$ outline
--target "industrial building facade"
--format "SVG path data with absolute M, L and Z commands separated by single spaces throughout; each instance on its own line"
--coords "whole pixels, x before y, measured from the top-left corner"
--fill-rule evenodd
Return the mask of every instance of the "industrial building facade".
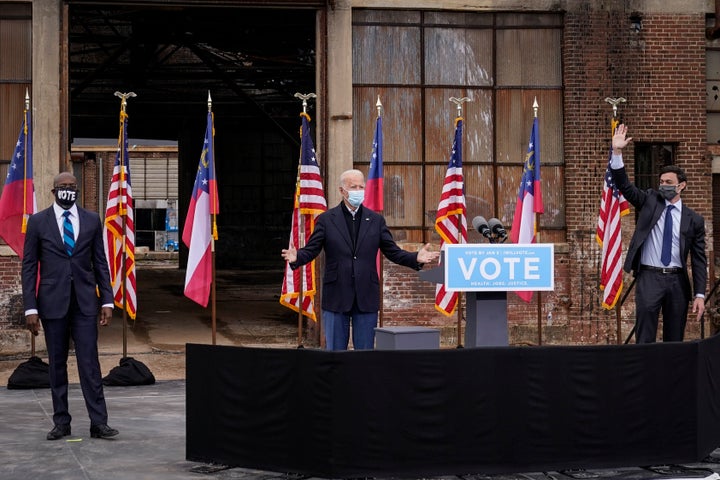
M 164 174 L 168 200 L 176 202 L 179 224 L 187 207 L 202 140 L 208 92 L 212 93 L 221 206 L 218 263 L 237 270 L 256 264 L 280 270 L 279 251 L 287 242 L 297 162 L 300 103 L 293 93 L 317 93 L 308 108 L 329 206 L 340 202 L 336 179 L 345 168 L 368 169 L 379 98 L 383 105 L 385 216 L 396 240 L 409 249 L 441 241 L 433 228 L 458 114 L 464 119 L 463 168 L 468 221 L 478 214 L 511 225 L 537 100 L 544 213 L 539 218 L 539 241 L 555 247 L 555 291 L 536 293 L 529 304 L 508 293 L 511 344 L 608 344 L 625 340 L 635 322 L 631 274 L 624 277 L 627 299 L 618 313 L 602 309 L 599 282 L 601 251 L 594 237 L 610 142 L 613 110 L 607 99 L 625 98 L 618 106 L 618 117 L 628 125 L 635 142 L 625 155 L 632 179 L 643 188 L 656 186 L 658 169 L 669 162 L 681 165 L 690 178 L 683 201 L 705 217 L 711 290 L 714 284 L 715 195 L 720 196 L 720 93 L 720 43 L 714 40 L 716 5 L 708 1 L 423 1 L 417 0 L 241 1 L 148 1 L 36 0 L 0 3 L 0 168 L 6 169 L 17 138 L 26 89 L 32 98 L 35 182 L 40 209 L 49 204 L 52 177 L 61 170 L 72 170 L 83 182 L 83 206 L 102 212 L 113 153 L 77 140 L 110 138 L 117 133 L 118 91 L 138 93 L 128 103 L 130 137 L 173 144 L 170 153 L 138 149 L 130 166 L 143 165 L 135 198 L 151 207 L 164 196 L 152 190 Z M 457 335 L 459 322 L 434 310 L 434 286 L 419 279 L 415 273 L 385 262 L 383 273 L 383 323 L 439 327 L 446 339 Z M 19 259 L 7 246 L 0 246 L 0 349 L 27 343 L 20 302 Z M 687 338 L 698 338 L 714 329 L 712 307 L 703 322 L 688 321 Z M 633 212 L 622 220 L 625 246 L 634 230 Z M 449 97 L 468 98 L 459 112 Z M 469 242 L 483 242 L 482 235 L 470 230 Z M 160 161 L 166 168 L 146 169 Z

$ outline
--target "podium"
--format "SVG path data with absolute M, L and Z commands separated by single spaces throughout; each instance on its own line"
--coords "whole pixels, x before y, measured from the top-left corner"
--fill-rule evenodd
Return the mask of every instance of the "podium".
M 509 342 L 507 319 L 507 291 L 538 291 L 554 289 L 554 250 L 552 244 L 509 245 L 487 244 L 446 244 L 442 253 L 441 266 L 419 272 L 419 278 L 426 281 L 444 285 L 448 291 L 466 291 L 466 313 L 465 346 L 470 347 L 493 346 L 507 346 Z
M 466 325 L 464 335 L 464 346 L 469 347 L 492 346 L 509 346 L 509 338 L 507 322 L 507 291 L 499 291 L 485 292 L 479 291 L 467 291 L 466 296 Z M 441 266 L 419 272 L 419 277 L 428 282 L 440 284 L 444 283 L 444 267 Z

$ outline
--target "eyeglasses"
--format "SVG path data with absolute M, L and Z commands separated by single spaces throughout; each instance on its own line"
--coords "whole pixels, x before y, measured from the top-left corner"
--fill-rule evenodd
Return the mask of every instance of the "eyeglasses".
M 77 190 L 77 184 L 73 183 L 65 183 L 57 185 L 53 188 L 58 189 L 64 189 Z

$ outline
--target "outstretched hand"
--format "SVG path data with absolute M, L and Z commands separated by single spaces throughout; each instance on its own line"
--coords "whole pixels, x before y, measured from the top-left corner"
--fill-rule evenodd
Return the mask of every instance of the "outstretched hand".
M 418 251 L 417 258 L 417 262 L 425 264 L 434 261 L 439 257 L 440 253 L 439 251 L 429 251 L 430 245 L 431 244 L 427 243 Z
M 284 260 L 285 260 L 290 263 L 296 262 L 297 258 L 297 250 L 292 243 L 291 243 L 288 248 L 289 249 L 282 249 L 281 254 Z
M 620 124 L 616 129 L 612 139 L 612 147 L 614 152 L 619 154 L 622 150 L 625 147 L 632 141 L 632 137 L 627 137 L 627 128 L 624 124 Z

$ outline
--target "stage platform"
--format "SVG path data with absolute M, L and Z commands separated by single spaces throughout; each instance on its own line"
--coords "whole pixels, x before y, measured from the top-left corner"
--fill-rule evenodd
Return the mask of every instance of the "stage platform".
M 419 477 L 584 469 L 614 469 L 629 465 L 673 464 L 703 461 L 720 443 L 720 336 L 697 342 L 611 346 L 495 347 L 435 350 L 332 352 L 304 349 L 272 349 L 194 345 L 187 346 L 187 459 L 322 477 Z
M 120 429 L 120 435 L 111 440 L 90 439 L 88 434 L 89 424 L 78 383 L 72 383 L 69 393 L 71 412 L 74 416 L 72 436 L 55 442 L 46 441 L 45 436 L 52 426 L 50 390 L 7 390 L 4 385 L 0 386 L 0 480 L 75 480 L 79 479 L 104 480 L 309 480 L 320 478 L 295 472 L 236 467 L 186 460 L 186 381 L 174 380 L 141 387 L 106 387 L 105 392 L 112 426 Z M 519 469 L 512 473 L 494 474 L 481 470 L 462 476 L 452 475 L 453 465 L 448 462 L 446 474 L 423 477 L 429 480 L 668 480 L 679 478 L 707 478 L 720 470 L 720 448 L 703 461 L 674 464 L 669 457 L 651 466 L 629 463 L 617 468 L 526 471 Z M 311 430 L 305 436 L 308 443 L 314 438 Z M 377 476 L 377 480 L 398 480 L 387 477 Z M 404 479 L 421 477 L 405 475 Z

